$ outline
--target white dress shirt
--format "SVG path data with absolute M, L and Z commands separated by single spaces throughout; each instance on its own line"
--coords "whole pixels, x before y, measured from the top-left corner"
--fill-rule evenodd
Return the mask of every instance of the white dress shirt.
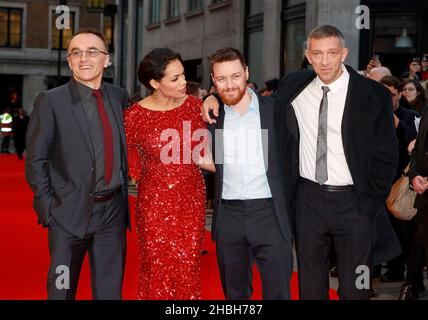
M 225 115 L 223 137 L 224 152 L 223 175 L 223 183 L 222 198 L 228 200 L 245 200 L 271 198 L 272 196 L 266 175 L 265 158 L 268 154 L 264 154 L 262 139 L 267 139 L 267 130 L 261 130 L 259 104 L 258 97 L 251 89 L 247 89 L 251 95 L 252 99 L 247 111 L 241 115 L 228 106 L 224 105 Z
M 341 128 L 349 82 L 349 74 L 344 65 L 342 65 L 343 73 L 339 78 L 329 85 L 324 84 L 318 76 L 300 93 L 292 103 L 297 119 L 300 132 L 300 161 L 299 165 L 300 169 L 300 176 L 315 182 L 316 158 L 319 110 L 321 101 L 323 96 L 322 86 L 328 86 L 331 91 L 327 94 L 328 100 L 327 137 L 327 163 L 328 179 L 324 184 L 329 185 L 339 186 L 348 185 L 353 185 L 353 181 L 345 156 L 342 138 L 342 133 Z

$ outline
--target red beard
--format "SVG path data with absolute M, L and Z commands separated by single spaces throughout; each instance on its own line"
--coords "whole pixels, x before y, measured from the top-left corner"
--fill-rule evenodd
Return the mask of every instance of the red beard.
M 224 104 L 228 105 L 229 106 L 233 106 L 240 102 L 244 95 L 245 95 L 247 89 L 245 86 L 242 91 L 240 88 L 236 89 L 238 90 L 238 94 L 236 96 L 232 97 L 231 97 L 226 94 L 230 92 L 235 92 L 236 90 L 227 90 L 229 89 L 219 91 L 218 93 L 220 96 Z

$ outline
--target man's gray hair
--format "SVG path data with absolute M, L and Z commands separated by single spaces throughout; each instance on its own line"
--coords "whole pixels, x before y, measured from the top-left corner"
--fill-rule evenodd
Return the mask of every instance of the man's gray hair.
M 343 47 L 345 47 L 345 39 L 342 32 L 338 29 L 335 27 L 331 25 L 321 25 L 311 30 L 311 31 L 308 36 L 306 43 L 306 47 L 308 48 L 311 39 L 320 39 L 332 37 L 335 37 L 340 39 L 342 43 Z

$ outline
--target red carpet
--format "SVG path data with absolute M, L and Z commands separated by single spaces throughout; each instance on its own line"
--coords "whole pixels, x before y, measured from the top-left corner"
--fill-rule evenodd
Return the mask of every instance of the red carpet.
M 46 299 L 46 276 L 49 264 L 49 258 L 47 242 L 47 231 L 36 224 L 37 220 L 32 208 L 32 193 L 25 180 L 24 173 L 24 162 L 18 160 L 15 155 L 0 155 L 0 251 L 1 255 L 0 262 L 0 300 L 11 300 Z M 204 246 L 209 252 L 202 257 L 202 294 L 204 300 L 219 300 L 223 298 L 215 254 L 215 248 L 207 231 Z M 124 299 L 135 299 L 136 295 L 137 273 L 138 263 L 136 234 L 135 231 L 128 233 L 128 252 L 123 294 Z M 91 299 L 89 269 L 86 261 L 82 272 L 77 297 L 79 299 Z M 261 291 L 260 278 L 257 272 L 254 272 L 254 290 L 253 299 L 261 299 Z M 298 299 L 297 284 L 297 277 L 294 273 L 292 281 L 292 299 Z M 336 293 L 331 291 L 331 299 L 337 299 Z M 135 199 L 131 197 L 131 207 L 135 207 Z

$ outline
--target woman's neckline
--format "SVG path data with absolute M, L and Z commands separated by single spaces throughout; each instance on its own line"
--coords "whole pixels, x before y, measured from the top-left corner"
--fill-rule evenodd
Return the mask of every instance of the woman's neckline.
M 183 106 L 188 99 L 190 97 L 187 95 L 183 102 L 181 104 L 174 108 L 165 110 L 157 110 L 148 108 L 141 104 L 142 100 L 136 103 L 140 108 L 150 111 L 154 112 L 158 112 L 162 113 L 169 112 L 176 110 Z

